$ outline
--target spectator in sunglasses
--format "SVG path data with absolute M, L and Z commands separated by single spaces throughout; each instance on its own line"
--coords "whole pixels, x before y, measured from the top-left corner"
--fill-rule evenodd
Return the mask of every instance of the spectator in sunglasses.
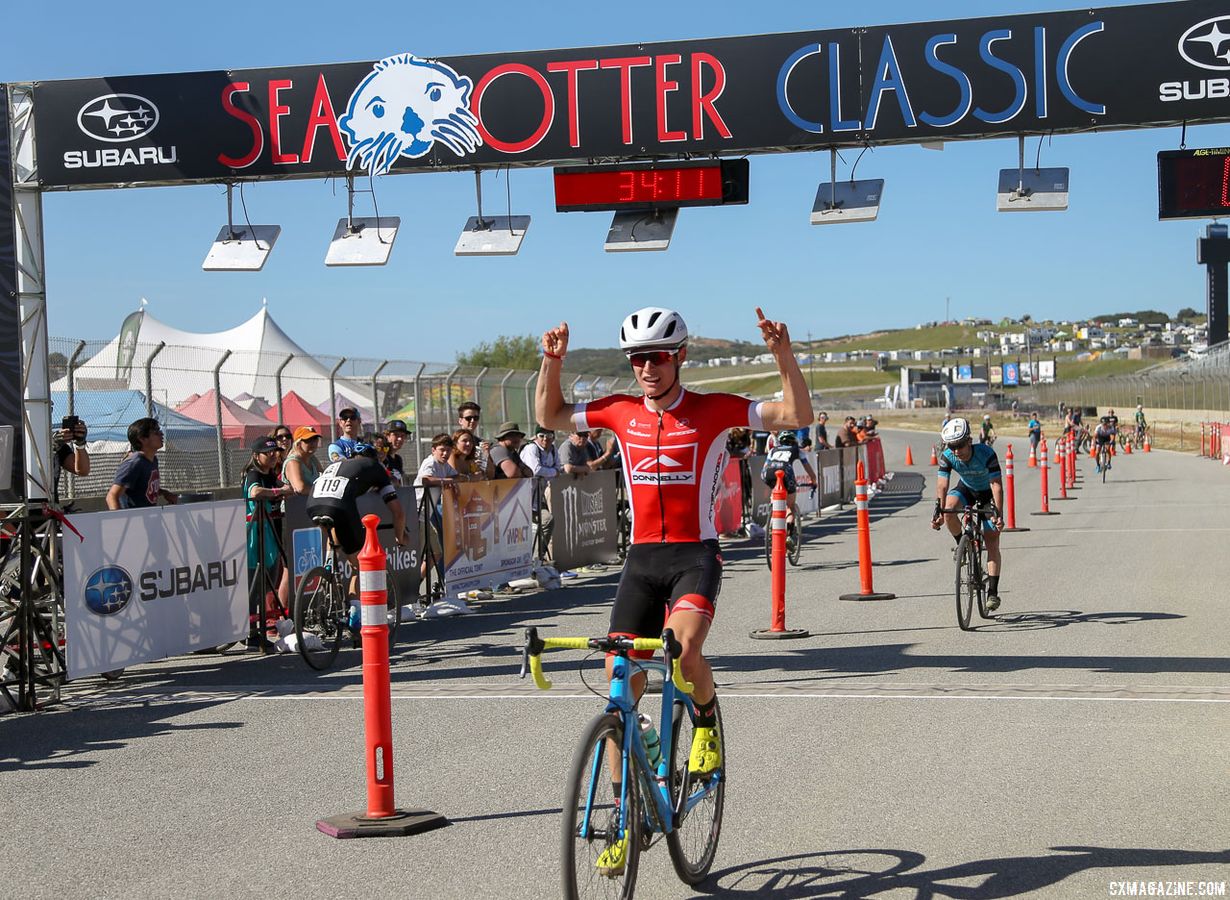
M 492 442 L 481 437 L 479 429 L 481 414 L 481 408 L 479 404 L 473 401 L 466 401 L 459 405 L 457 413 L 458 417 L 457 429 L 465 429 L 471 433 L 476 446 L 476 454 L 474 461 L 481 470 L 487 471 L 491 468 L 488 462 L 492 446 Z
M 113 483 L 106 496 L 107 507 L 112 510 L 136 508 L 149 508 L 157 505 L 160 497 L 170 504 L 177 504 L 178 496 L 174 493 L 161 488 L 159 466 L 156 454 L 164 445 L 164 435 L 156 418 L 142 418 L 131 423 L 127 431 L 132 452 L 121 463 L 116 472 Z
M 328 446 L 328 457 L 330 462 L 353 458 L 355 454 L 355 446 L 360 443 L 362 434 L 362 423 L 360 415 L 355 408 L 347 407 L 338 412 L 338 428 L 341 435 Z

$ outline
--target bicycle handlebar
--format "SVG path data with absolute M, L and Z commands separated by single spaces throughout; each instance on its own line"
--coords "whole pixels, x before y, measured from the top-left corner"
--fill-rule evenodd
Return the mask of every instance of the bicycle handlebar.
M 535 627 L 526 630 L 526 641 L 523 648 L 520 678 L 525 678 L 528 668 L 537 687 L 542 690 L 549 690 L 553 685 L 543 674 L 540 654 L 549 649 L 599 650 L 607 652 L 648 651 L 662 650 L 671 672 L 671 680 L 680 691 L 689 694 L 694 693 L 695 685 L 682 677 L 680 661 L 681 647 L 675 639 L 671 629 L 666 629 L 661 638 L 631 638 L 611 636 L 599 638 L 569 637 L 539 638 Z

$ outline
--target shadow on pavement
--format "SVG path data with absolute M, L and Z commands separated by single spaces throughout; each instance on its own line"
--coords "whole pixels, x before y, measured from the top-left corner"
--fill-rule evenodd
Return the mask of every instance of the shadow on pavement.
M 1054 628 L 1083 623 L 1118 625 L 1187 618 L 1183 614 L 1152 612 L 1119 612 L 1085 613 L 1073 610 L 1058 610 L 1003 614 L 994 617 L 994 621 L 977 627 L 972 630 L 1005 631 L 1030 630 Z
M 925 870 L 926 857 L 918 852 L 883 849 L 855 849 L 780 857 L 714 872 L 697 888 L 702 894 L 717 897 L 770 897 L 787 899 L 871 897 L 896 892 L 920 898 L 951 897 L 966 900 L 994 900 L 1052 888 L 1073 875 L 1095 869 L 1107 869 L 1106 882 L 1141 880 L 1131 874 L 1169 866 L 1213 867 L 1230 863 L 1230 851 L 1064 846 L 1051 848 L 1051 854 L 994 858 Z M 1159 874 L 1149 871 L 1148 880 L 1155 881 Z M 979 880 L 971 887 L 968 880 Z
M 88 768 L 99 760 L 78 758 L 85 754 L 129 748 L 129 744 L 144 738 L 189 731 L 238 729 L 245 726 L 242 722 L 226 722 L 182 724 L 165 721 L 189 713 L 194 713 L 224 701 L 182 702 L 151 704 L 141 702 L 105 707 L 72 708 L 63 706 L 33 715 L 9 717 L 4 720 L 4 749 L 0 751 L 0 771 Z

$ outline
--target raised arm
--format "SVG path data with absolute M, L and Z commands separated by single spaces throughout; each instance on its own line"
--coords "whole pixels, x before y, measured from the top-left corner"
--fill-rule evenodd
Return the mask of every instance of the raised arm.
M 548 428 L 567 431 L 572 430 L 573 405 L 565 402 L 561 384 L 562 363 L 567 350 L 569 335 L 568 323 L 561 322 L 559 326 L 543 333 L 542 338 L 543 357 L 535 393 L 535 413 L 538 423 Z
M 765 345 L 774 356 L 781 376 L 783 400 L 762 403 L 761 414 L 764 429 L 770 431 L 799 428 L 810 424 L 814 419 L 809 392 L 803 374 L 793 353 L 787 327 L 783 322 L 771 322 L 766 319 L 761 309 L 757 306 L 756 311 Z

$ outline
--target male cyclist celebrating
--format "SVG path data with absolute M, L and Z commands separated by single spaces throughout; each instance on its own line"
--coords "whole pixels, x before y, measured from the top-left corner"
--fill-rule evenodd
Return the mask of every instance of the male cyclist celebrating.
M 726 458 L 726 433 L 734 427 L 768 430 L 795 429 L 813 421 L 810 398 L 784 323 L 767 321 L 759 308 L 755 309 L 764 341 L 776 360 L 781 378 L 783 401 L 759 402 L 729 394 L 701 394 L 683 389 L 679 374 L 687 353 L 688 330 L 680 314 L 671 310 L 651 306 L 630 314 L 621 325 L 620 342 L 643 396 L 613 395 L 587 403 L 567 404 L 562 395 L 560 374 L 570 335 L 566 322 L 542 335 L 543 357 L 536 393 L 536 413 L 539 424 L 564 431 L 610 428 L 621 443 L 623 476 L 629 488 L 633 528 L 632 543 L 611 614 L 611 635 L 649 637 L 661 634 L 664 617 L 680 643 L 683 675 L 695 684 L 694 698 L 698 712 L 689 764 L 691 771 L 705 775 L 723 764 L 717 738 L 717 701 L 711 669 L 701 652 L 710 627 L 720 586 L 722 560 L 712 517 Z M 643 673 L 635 689 L 643 691 Z
M 1003 492 L 1000 466 L 996 453 L 988 443 L 973 444 L 968 421 L 963 418 L 953 418 L 943 427 L 941 438 L 945 448 L 939 459 L 937 475 L 937 493 L 935 509 L 931 524 L 937 531 L 945 521 L 955 541 L 959 541 L 961 526 L 957 513 L 969 504 L 992 504 L 994 511 L 991 519 L 983 523 L 987 557 L 988 590 L 987 609 L 992 612 L 1000 606 L 998 587 L 1001 568 L 1000 530 L 1003 526 L 1001 515 Z M 959 484 L 949 489 L 950 475 L 955 471 L 959 477 Z

